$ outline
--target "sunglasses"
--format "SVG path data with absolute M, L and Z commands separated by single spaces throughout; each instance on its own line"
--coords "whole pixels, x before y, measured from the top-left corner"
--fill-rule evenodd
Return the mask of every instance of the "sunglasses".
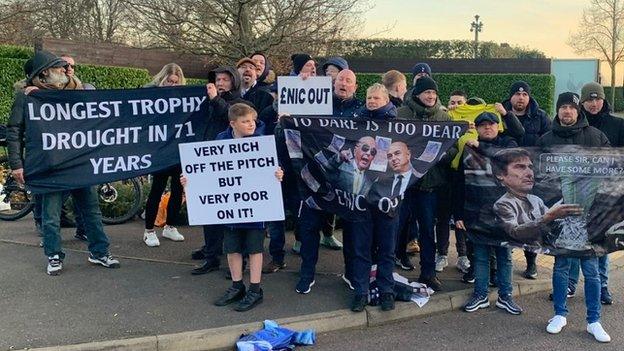
M 68 64 L 64 66 L 65 69 L 70 68 L 75 69 L 75 65 Z
M 360 146 L 360 149 L 365 153 L 370 153 L 370 155 L 374 157 L 377 153 L 377 149 L 368 145 L 369 144 L 364 144 Z

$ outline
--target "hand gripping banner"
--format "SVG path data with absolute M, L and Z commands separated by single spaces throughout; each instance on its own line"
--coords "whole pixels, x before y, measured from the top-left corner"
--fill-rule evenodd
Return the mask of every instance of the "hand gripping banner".
M 25 158 L 25 178 L 29 189 L 35 193 L 66 190 L 149 174 L 179 164 L 178 144 L 201 140 L 205 126 L 206 93 L 204 87 L 163 87 L 125 90 L 37 91 L 27 95 L 24 111 L 26 147 Z

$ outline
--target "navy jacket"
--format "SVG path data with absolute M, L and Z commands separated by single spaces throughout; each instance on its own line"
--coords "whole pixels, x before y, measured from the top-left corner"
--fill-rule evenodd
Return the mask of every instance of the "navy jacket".
M 368 110 L 365 105 L 359 109 L 354 115 L 355 118 L 363 118 L 383 120 L 387 120 L 391 119 L 396 118 L 397 114 L 397 108 L 393 103 L 389 102 L 388 104 L 377 109 L 373 110 Z
M 343 100 L 339 98 L 335 95 L 333 95 L 333 101 L 332 99 L 333 107 L 333 117 L 351 117 L 363 106 L 363 102 L 355 97 L 355 96 L 349 99 Z
M 545 111 L 539 108 L 537 101 L 530 96 L 529 104 L 527 107 L 527 113 L 523 116 L 517 116 L 524 128 L 524 136 L 518 139 L 519 146 L 535 146 L 538 139 L 547 132 L 551 130 L 551 121 Z M 512 113 L 512 108 L 511 101 L 508 99 L 502 103 L 506 110 Z
M 242 96 L 243 99 L 248 101 L 252 103 L 258 113 L 268 106 L 271 106 L 274 100 L 272 95 L 264 89 L 262 88 L 256 83 L 253 87 Z

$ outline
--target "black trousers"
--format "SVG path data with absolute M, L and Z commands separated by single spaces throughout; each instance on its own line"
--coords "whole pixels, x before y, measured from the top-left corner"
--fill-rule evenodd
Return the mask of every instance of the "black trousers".
M 145 229 L 153 229 L 157 214 L 160 201 L 163 193 L 170 178 L 171 178 L 171 182 L 170 187 L 171 191 L 167 209 L 167 217 L 166 224 L 171 225 L 176 224 L 181 207 L 183 191 L 182 187 L 180 183 L 181 168 L 179 165 L 154 174 L 153 177 L 151 189 L 147 199 L 145 211 Z

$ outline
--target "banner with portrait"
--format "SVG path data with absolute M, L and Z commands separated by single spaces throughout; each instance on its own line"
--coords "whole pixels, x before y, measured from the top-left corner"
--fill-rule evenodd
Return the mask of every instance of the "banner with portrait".
M 581 257 L 599 255 L 618 250 L 624 249 L 624 158 L 624 148 L 592 148 L 569 145 L 559 145 L 546 148 L 526 148 L 490 149 L 486 152 L 470 148 L 465 149 L 463 161 L 465 180 L 465 196 L 464 219 L 470 239 L 477 243 L 519 247 L 540 253 Z
M 285 117 L 282 121 L 286 146 L 294 167 L 309 191 L 302 200 L 311 208 L 327 210 L 353 221 L 365 219 L 372 207 L 390 215 L 395 215 L 405 190 L 414 185 L 435 165 L 442 160 L 448 164 L 454 154 L 447 153 L 468 127 L 468 123 L 446 122 L 416 122 L 405 120 L 357 120 L 317 117 Z

